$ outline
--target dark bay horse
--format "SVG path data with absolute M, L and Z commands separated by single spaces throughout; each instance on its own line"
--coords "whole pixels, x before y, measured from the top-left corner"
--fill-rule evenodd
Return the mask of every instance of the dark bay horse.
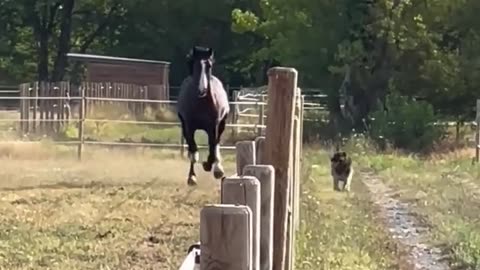
M 209 172 L 213 169 L 213 174 L 216 179 L 221 179 L 224 175 L 224 170 L 221 164 L 221 158 L 219 146 L 221 137 L 225 128 L 227 116 L 230 111 L 227 94 L 221 81 L 212 74 L 213 61 L 213 50 L 209 48 L 194 46 L 188 56 L 189 76 L 183 81 L 181 85 L 177 103 L 177 113 L 181 123 L 182 132 L 188 146 L 188 156 L 190 160 L 190 167 L 187 181 L 188 185 L 196 185 L 197 180 L 194 168 L 195 163 L 199 161 L 199 155 L 197 145 L 195 141 L 194 136 L 196 130 L 204 130 L 208 136 L 209 154 L 207 160 L 202 164 L 205 171 Z

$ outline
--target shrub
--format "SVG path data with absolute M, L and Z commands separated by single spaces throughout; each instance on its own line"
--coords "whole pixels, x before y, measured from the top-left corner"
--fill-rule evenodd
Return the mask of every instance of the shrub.
M 416 152 L 427 151 L 431 150 L 434 145 L 441 140 L 445 130 L 442 127 L 434 125 L 437 119 L 434 113 L 432 105 L 423 101 L 417 101 L 396 95 L 389 95 L 386 104 L 388 111 L 379 110 L 372 113 L 371 116 L 370 135 L 379 145 L 383 147 L 390 142 L 394 147 Z

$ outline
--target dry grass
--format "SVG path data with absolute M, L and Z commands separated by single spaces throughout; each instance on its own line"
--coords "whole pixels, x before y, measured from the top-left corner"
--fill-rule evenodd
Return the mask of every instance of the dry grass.
M 301 200 L 301 226 L 297 238 L 296 270 L 315 270 L 319 269 L 342 270 L 362 269 L 367 270 L 402 269 L 398 260 L 400 252 L 394 242 L 383 229 L 381 224 L 377 220 L 374 208 L 368 197 L 368 193 L 358 177 L 352 181 L 352 193 L 334 192 L 333 190 L 329 168 L 329 161 L 327 153 L 321 150 L 311 150 L 306 153 L 305 158 Z
M 168 151 L 140 150 L 112 150 L 88 148 L 83 163 L 76 162 L 73 148 L 55 147 L 47 143 L 34 144 L 0 145 L 0 162 L 3 166 L 0 175 L 0 269 L 176 269 L 186 254 L 186 248 L 198 240 L 199 209 L 206 203 L 218 201 L 218 182 L 210 175 L 200 171 L 198 165 L 199 186 L 193 189 L 186 186 L 187 162 L 178 158 L 176 154 Z M 227 174 L 233 173 L 232 158 L 225 156 Z
M 446 154 L 433 154 L 429 157 L 423 158 L 396 153 L 383 154 L 355 153 L 354 159 L 362 166 L 373 168 L 383 179 L 386 184 L 397 190 L 396 197 L 400 200 L 410 203 L 415 214 L 430 228 L 428 241 L 433 245 L 441 247 L 454 269 L 480 269 L 480 224 L 478 216 L 480 209 L 480 167 L 472 164 L 473 149 L 460 149 Z
M 133 150 L 114 150 L 87 147 L 83 163 L 76 162 L 74 148 L 55 146 L 47 142 L 32 144 L 0 144 L 0 160 L 2 167 L 0 174 L 0 258 L 0 269 L 177 269 L 185 255 L 186 248 L 198 240 L 199 211 L 204 204 L 218 201 L 218 182 L 198 168 L 199 186 L 193 189 L 186 186 L 187 161 L 180 160 L 175 152 L 143 149 Z M 302 189 L 301 228 L 297 237 L 297 269 L 397 269 L 396 248 L 373 218 L 374 214 L 363 187 L 355 180 L 352 195 L 332 191 L 328 169 L 328 159 L 325 152 L 307 151 Z M 224 152 L 227 174 L 232 174 L 234 170 L 233 157 Z

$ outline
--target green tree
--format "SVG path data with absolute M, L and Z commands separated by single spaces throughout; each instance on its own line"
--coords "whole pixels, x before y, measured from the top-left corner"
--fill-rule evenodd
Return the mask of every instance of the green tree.
M 1 3 L 0 21 L 7 29 L 7 40 L 2 47 L 2 55 L 1 68 L 11 71 L 12 75 L 18 78 L 36 79 L 43 81 L 47 80 L 58 81 L 63 79 L 68 65 L 66 54 L 73 48 L 84 52 L 92 45 L 105 29 L 113 15 L 121 16 L 121 2 L 116 0 L 90 0 L 86 1 L 64 0 L 22 0 L 16 1 L 6 0 Z M 32 66 L 36 66 L 36 75 L 34 76 L 31 70 Z

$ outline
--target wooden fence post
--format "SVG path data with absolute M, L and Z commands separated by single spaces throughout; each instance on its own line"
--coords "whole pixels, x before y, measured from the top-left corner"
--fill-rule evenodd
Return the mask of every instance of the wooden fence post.
M 304 113 L 305 95 L 302 94 L 301 96 L 300 103 L 300 124 L 301 122 L 300 129 L 300 155 L 302 162 L 303 160 L 303 144 L 304 136 L 303 138 L 304 118 Z
M 243 173 L 244 176 L 252 176 L 259 180 L 260 184 L 260 204 L 261 206 L 260 219 L 260 270 L 272 270 L 273 260 L 273 222 L 274 200 L 274 168 L 270 165 L 249 165 L 244 168 Z
M 272 165 L 275 169 L 275 187 L 274 242 L 273 269 L 278 270 L 284 270 L 286 265 L 287 247 L 287 241 L 288 222 L 291 218 L 291 213 L 288 208 L 291 177 L 293 168 L 293 142 L 295 103 L 295 98 L 297 86 L 297 72 L 294 68 L 274 67 L 268 71 L 268 99 L 267 122 L 265 148 L 265 158 L 264 163 Z
M 255 149 L 256 163 L 254 164 L 265 164 L 263 160 L 264 160 L 265 142 L 265 138 L 264 136 L 260 136 L 255 139 Z
M 262 104 L 260 104 L 259 111 L 259 115 L 258 124 L 261 126 L 263 126 L 265 122 L 264 115 L 265 117 L 265 106 L 263 103 L 265 102 L 265 97 L 264 95 L 260 95 L 260 101 Z M 261 127 L 260 126 L 257 130 L 257 135 L 260 136 L 261 136 L 263 132 L 263 128 Z
M 476 160 L 477 164 L 480 160 L 480 99 L 477 99 L 476 106 L 476 137 L 475 135 L 476 140 L 475 141 Z
M 201 210 L 200 217 L 200 243 L 201 241 L 200 266 L 200 270 L 252 270 L 252 236 L 252 212 L 248 206 L 242 205 L 232 205 L 219 204 L 215 205 L 207 205 Z
M 30 133 L 30 111 L 31 99 L 26 99 L 25 101 L 26 103 L 25 114 L 27 121 L 25 122 L 26 126 L 26 133 Z M 30 86 L 26 88 L 26 97 L 30 98 L 31 96 L 31 91 L 34 89 Z M 33 87 L 35 87 L 34 85 Z
M 40 131 L 44 134 L 46 131 L 46 121 L 45 123 L 46 115 L 46 104 L 47 100 L 43 99 L 40 99 L 39 101 L 40 117 Z M 45 98 L 46 96 L 46 82 L 45 82 L 41 81 L 43 82 L 39 82 L 33 87 L 38 87 L 39 95 L 40 97 Z
M 80 89 L 81 100 L 80 101 L 79 115 L 78 130 L 78 137 L 79 141 L 77 153 L 78 160 L 82 160 L 82 155 L 84 143 L 84 132 L 85 112 L 85 106 L 86 102 L 85 93 L 85 85 L 82 85 Z
M 17 134 L 21 136 L 23 136 L 25 133 L 24 129 L 25 130 L 24 126 L 25 126 L 24 122 L 25 118 L 25 99 L 22 98 L 25 96 L 25 92 L 26 84 L 24 83 L 19 85 L 19 90 L 20 98 L 19 102 L 20 120 L 21 120 L 18 124 L 18 130 L 21 131 Z
M 301 171 L 302 149 L 302 138 L 303 114 L 303 105 L 301 91 L 299 87 L 297 95 L 296 114 L 294 126 L 295 131 L 294 132 L 294 172 L 293 183 L 294 189 L 293 196 L 294 226 L 296 232 L 299 227 L 299 207 L 300 197 Z
M 260 183 L 258 179 L 252 176 L 244 176 L 240 177 L 234 177 L 226 178 L 222 181 L 221 192 L 221 204 L 236 204 L 245 205 L 250 208 L 252 217 L 252 238 L 252 270 L 260 270 L 260 260 L 260 208 L 261 204 Z
M 33 126 L 32 124 L 33 132 L 36 133 L 37 131 L 37 121 L 38 103 L 38 82 L 35 82 L 33 88 L 35 100 L 34 98 L 33 103 L 33 116 L 32 114 L 33 122 Z
M 255 142 L 253 141 L 240 141 L 236 143 L 236 158 L 237 174 L 238 176 L 242 175 L 243 169 L 246 165 L 252 165 L 256 164 L 255 146 Z
M 293 144 L 293 169 L 291 173 L 291 189 L 289 193 L 289 204 L 291 212 L 291 217 L 288 222 L 287 245 L 287 252 L 286 263 L 287 269 L 294 269 L 295 255 L 295 250 L 294 250 L 296 238 L 294 233 L 298 230 L 299 208 L 300 182 L 301 166 L 300 160 L 301 142 L 300 135 L 301 137 L 301 120 L 300 122 L 301 114 L 300 110 L 301 108 L 301 91 L 298 87 L 295 99 L 295 112 L 294 121 Z

